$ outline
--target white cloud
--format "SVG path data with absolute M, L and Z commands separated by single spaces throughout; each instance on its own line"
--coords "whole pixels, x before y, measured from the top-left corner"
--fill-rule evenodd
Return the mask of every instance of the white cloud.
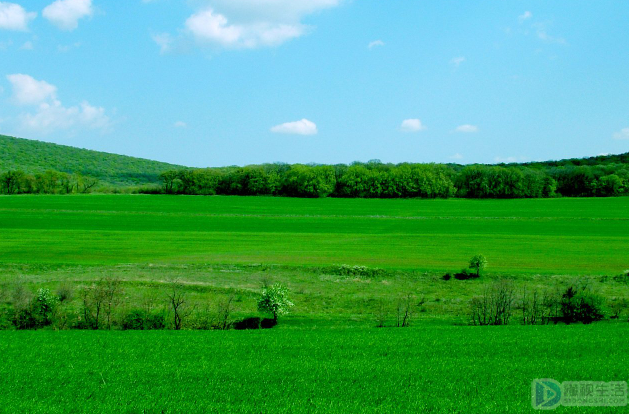
M 462 63 L 466 61 L 466 58 L 464 57 L 456 57 L 452 59 L 451 59 L 450 63 L 456 68 L 458 68 Z
M 107 130 L 110 126 L 110 119 L 105 113 L 105 108 L 91 106 L 88 102 L 84 101 L 78 106 L 64 107 L 59 100 L 54 100 L 50 103 L 46 102 L 41 104 L 35 113 L 25 113 L 20 116 L 22 127 L 41 133 L 49 133 L 60 129 L 83 128 Z
M 6 76 L 13 86 L 13 98 L 17 105 L 36 105 L 35 112 L 22 113 L 19 117 L 22 128 L 43 133 L 49 133 L 59 129 L 84 128 L 106 130 L 111 126 L 110 118 L 106 114 L 104 108 L 92 106 L 86 100 L 77 106 L 66 107 L 56 98 L 57 90 L 55 86 L 43 81 L 39 81 L 28 75 L 20 74 L 15 74 Z
M 13 74 L 6 77 L 12 85 L 13 91 L 13 98 L 16 103 L 20 105 L 29 105 L 42 103 L 48 99 L 55 99 L 57 88 L 54 86 L 44 81 L 39 81 L 28 75 L 22 74 Z
M 525 11 L 523 14 L 518 17 L 519 22 L 521 23 L 533 17 L 532 13 L 529 11 Z
M 90 16 L 93 14 L 92 0 L 57 0 L 43 9 L 42 15 L 61 30 L 72 31 L 78 27 L 78 21 L 82 18 Z
M 458 126 L 455 130 L 455 132 L 464 133 L 474 133 L 479 131 L 479 130 L 478 126 L 467 124 L 466 124 Z
M 629 140 L 629 126 L 628 128 L 624 128 L 617 132 L 613 134 L 613 138 L 617 140 Z
M 314 135 L 318 133 L 318 130 L 316 124 L 304 118 L 302 120 L 293 122 L 289 122 L 278 125 L 271 128 L 271 132 L 284 134 L 307 135 Z
M 292 24 L 261 22 L 246 24 L 230 24 L 227 18 L 223 15 L 215 12 L 211 9 L 207 9 L 188 18 L 186 22 L 186 28 L 197 40 L 227 48 L 254 48 L 262 46 L 275 46 L 304 34 L 308 27 L 298 23 Z
M 28 31 L 28 23 L 36 17 L 38 13 L 28 12 L 21 6 L 14 3 L 4 2 L 0 2 L 0 29 L 19 31 Z
M 426 128 L 419 119 L 407 119 L 403 121 L 401 125 L 400 130 L 404 132 L 417 132 L 426 129 Z
M 375 47 L 381 47 L 385 45 L 385 43 L 381 40 L 376 40 L 369 43 L 368 48 L 371 49 Z
M 178 121 L 174 123 L 174 127 L 177 128 L 186 128 L 187 126 L 188 125 L 184 122 L 182 121 Z
M 455 160 L 460 160 L 464 158 L 460 153 L 457 153 L 453 155 L 449 158 Z
M 184 34 L 189 34 L 201 44 L 212 45 L 227 49 L 248 49 L 262 47 L 277 46 L 307 33 L 313 28 L 300 22 L 305 16 L 337 5 L 343 0 L 205 0 L 206 7 L 193 14 L 186 20 Z M 172 50 L 173 39 L 163 34 L 159 37 L 153 37 L 163 54 Z

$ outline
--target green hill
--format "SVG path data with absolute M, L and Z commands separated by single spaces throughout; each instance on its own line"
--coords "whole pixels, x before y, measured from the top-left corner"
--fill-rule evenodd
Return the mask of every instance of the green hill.
M 102 183 L 118 186 L 154 183 L 159 183 L 159 174 L 165 171 L 184 167 L 176 165 L 144 159 L 89 150 L 43 142 L 0 135 L 0 171 L 20 170 L 30 174 L 52 170 L 69 173 L 78 173 L 96 178 Z

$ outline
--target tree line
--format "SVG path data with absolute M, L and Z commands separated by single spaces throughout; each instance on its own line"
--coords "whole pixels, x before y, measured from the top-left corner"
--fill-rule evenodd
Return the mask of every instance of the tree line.
M 476 198 L 542 198 L 560 196 L 576 196 L 581 197 L 625 195 L 629 193 L 629 164 L 575 165 L 571 164 L 557 165 L 546 164 L 478 165 L 463 166 L 454 164 L 385 164 L 375 160 L 365 163 L 341 164 L 337 165 L 269 164 L 234 167 L 171 170 L 161 174 L 162 184 L 160 188 L 149 191 L 170 194 L 207 195 L 239 195 L 243 196 L 266 195 L 300 197 L 393 198 L 448 198 L 453 197 Z
M 41 173 L 29 174 L 19 170 L 0 173 L 0 194 L 10 195 L 21 194 L 57 194 L 88 193 L 92 191 L 99 183 L 98 179 L 78 173 L 70 174 L 63 172 L 49 170 Z

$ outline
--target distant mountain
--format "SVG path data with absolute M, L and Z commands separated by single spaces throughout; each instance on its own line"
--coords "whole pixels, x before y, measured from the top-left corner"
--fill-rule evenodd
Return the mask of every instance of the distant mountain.
M 165 171 L 183 168 L 182 166 L 144 159 L 78 148 L 33 140 L 23 139 L 0 135 L 0 172 L 12 170 L 19 170 L 29 173 L 43 172 L 50 170 L 71 173 L 79 173 L 99 179 L 100 183 L 121 186 L 155 183 L 159 182 L 159 174 Z

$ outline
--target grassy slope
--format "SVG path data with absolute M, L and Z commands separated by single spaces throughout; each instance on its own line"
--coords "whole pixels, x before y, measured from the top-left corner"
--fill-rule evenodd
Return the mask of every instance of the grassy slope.
M 9 364 L 0 364 L 0 407 L 7 412 L 49 413 L 82 412 L 231 412 L 299 413 L 304 412 L 349 413 L 531 413 L 531 381 L 536 378 L 553 378 L 559 381 L 598 380 L 623 381 L 629 378 L 628 325 L 601 324 L 596 326 L 486 327 L 425 327 L 418 329 L 326 330 L 281 330 L 253 332 L 0 332 L 0 353 Z M 571 408 L 570 413 L 619 412 L 617 408 Z
M 255 263 L 301 265 L 358 264 L 396 269 L 435 271 L 459 270 L 473 254 L 481 252 L 488 257 L 491 271 L 503 273 L 582 274 L 618 274 L 628 267 L 626 252 L 629 248 L 629 198 L 522 200 L 362 200 L 328 199 L 314 200 L 279 198 L 132 196 L 23 196 L 0 198 L 0 263 L 54 263 L 87 264 L 144 263 Z
M 88 150 L 38 141 L 16 138 L 0 135 L 0 172 L 11 170 L 20 170 L 30 173 L 42 172 L 48 170 L 53 170 L 70 173 L 80 172 L 85 175 L 95 177 L 104 183 L 115 185 L 122 185 L 154 183 L 159 181 L 158 177 L 161 172 L 180 167 L 174 165 L 160 162 L 126 156 Z

